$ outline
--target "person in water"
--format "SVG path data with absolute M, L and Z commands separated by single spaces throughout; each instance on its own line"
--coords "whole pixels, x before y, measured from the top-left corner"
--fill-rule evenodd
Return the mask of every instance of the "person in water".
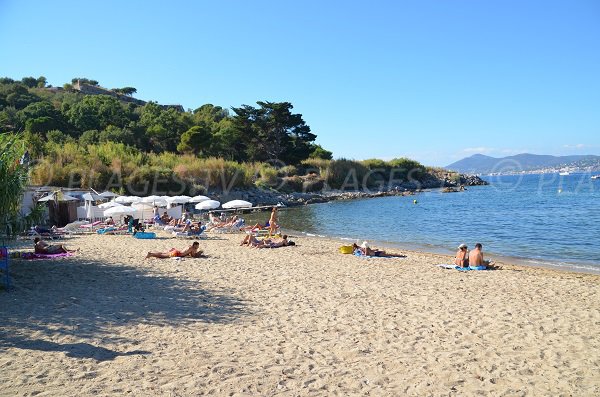
M 469 266 L 469 253 L 467 245 L 463 243 L 459 245 L 458 250 L 456 254 L 454 263 L 457 266 L 464 268 Z
M 180 251 L 172 247 L 168 252 L 148 252 L 146 258 L 151 258 L 151 257 L 164 259 L 162 258 L 179 257 L 184 257 L 188 256 L 193 258 L 197 258 L 202 257 L 203 251 L 199 249 L 199 242 L 195 241 L 192 245 L 185 250 L 184 251 Z
M 490 265 L 490 261 L 486 261 L 483 256 L 482 249 L 482 244 L 480 243 L 476 243 L 474 248 L 469 254 L 469 262 L 468 262 L 470 267 L 481 266 L 488 266 Z
M 68 250 L 64 245 L 60 244 L 49 244 L 45 241 L 37 237 L 34 240 L 34 252 L 37 254 L 54 255 L 52 254 L 70 253 L 77 252 L 77 250 Z

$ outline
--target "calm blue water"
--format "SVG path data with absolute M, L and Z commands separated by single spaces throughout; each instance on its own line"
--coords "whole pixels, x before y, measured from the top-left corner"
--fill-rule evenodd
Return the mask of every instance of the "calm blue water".
M 387 246 L 414 248 L 443 253 L 454 253 L 457 246 L 464 241 L 470 248 L 480 241 L 488 254 L 516 259 L 521 263 L 558 265 L 577 270 L 600 272 L 600 180 L 592 180 L 589 173 L 564 176 L 556 174 L 485 177 L 490 186 L 471 187 L 465 192 L 444 194 L 436 190 L 406 197 L 390 197 L 326 203 L 281 211 L 280 223 L 288 228 L 314 234 L 374 242 Z

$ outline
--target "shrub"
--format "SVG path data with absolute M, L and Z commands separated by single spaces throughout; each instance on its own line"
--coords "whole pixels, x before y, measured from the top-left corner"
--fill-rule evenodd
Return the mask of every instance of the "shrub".
M 348 189 L 357 190 L 365 187 L 369 185 L 369 181 L 365 180 L 369 170 L 359 162 L 341 158 L 343 159 L 333 160 L 329 163 L 330 164 L 324 177 L 326 183 L 330 188 L 348 190 Z

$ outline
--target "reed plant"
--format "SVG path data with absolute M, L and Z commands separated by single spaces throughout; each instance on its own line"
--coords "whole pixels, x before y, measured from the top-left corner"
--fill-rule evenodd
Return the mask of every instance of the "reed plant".
M 21 215 L 21 208 L 23 195 L 28 179 L 28 171 L 27 164 L 22 164 L 20 160 L 25 151 L 23 142 L 18 135 L 12 134 L 0 134 L 0 234 L 3 238 L 15 236 L 20 230 L 23 225 L 23 218 Z

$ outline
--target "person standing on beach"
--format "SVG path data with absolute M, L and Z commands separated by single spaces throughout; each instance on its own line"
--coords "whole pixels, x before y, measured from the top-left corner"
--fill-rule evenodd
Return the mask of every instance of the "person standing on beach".
M 476 243 L 474 248 L 469 254 L 468 262 L 470 267 L 481 266 L 485 266 L 489 264 L 489 261 L 484 261 L 482 250 L 482 244 L 480 243 Z
M 273 235 L 275 231 L 276 231 L 278 227 L 277 221 L 277 207 L 273 207 L 270 218 L 268 223 L 269 225 L 269 236 Z
M 469 254 L 467 245 L 463 243 L 459 245 L 458 250 L 455 257 L 455 265 L 464 268 L 469 266 Z

